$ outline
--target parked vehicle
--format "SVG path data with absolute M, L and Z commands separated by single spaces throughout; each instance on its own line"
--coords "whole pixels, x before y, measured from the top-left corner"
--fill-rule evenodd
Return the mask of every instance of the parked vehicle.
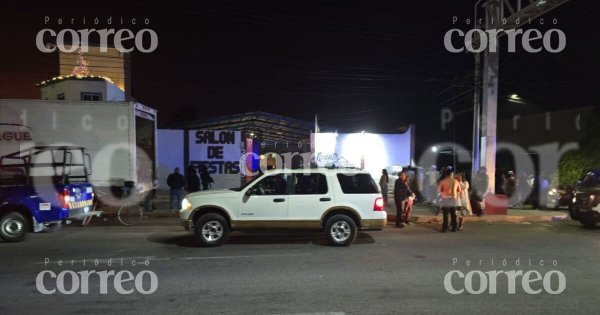
M 368 172 L 345 169 L 316 169 L 293 170 L 273 170 L 255 178 L 241 187 L 227 190 L 214 190 L 197 192 L 186 196 L 182 202 L 180 217 L 182 225 L 187 229 L 193 229 L 197 240 L 204 246 L 217 246 L 226 241 L 232 230 L 293 229 L 318 230 L 324 231 L 330 242 L 337 246 L 348 246 L 355 240 L 358 230 L 380 230 L 385 226 L 387 218 L 379 188 Z
M 92 186 L 87 179 L 90 174 L 89 157 L 81 147 L 63 146 L 36 146 L 2 156 L 0 160 L 0 238 L 8 242 L 16 242 L 24 239 L 27 232 L 52 231 L 59 229 L 64 222 L 70 219 L 80 219 L 93 214 L 91 210 L 93 195 Z
M 0 101 L 0 122 L 9 138 L 0 145 L 0 156 L 12 153 L 29 146 L 48 146 L 65 145 L 81 147 L 89 153 L 95 172 L 88 178 L 93 185 L 113 192 L 116 186 L 120 190 L 131 190 L 141 183 L 150 182 L 156 177 L 156 111 L 137 102 L 96 101 L 34 100 L 4 100 Z M 27 129 L 27 133 L 21 133 L 12 126 L 20 126 Z
M 575 194 L 575 190 L 572 186 L 568 186 L 564 187 L 558 186 L 560 187 L 554 188 L 549 190 L 548 195 L 548 208 L 552 208 L 557 209 L 561 207 L 571 207 L 573 198 Z
M 584 226 L 592 228 L 596 226 L 600 220 L 600 170 L 596 170 L 586 174 L 577 184 L 577 189 L 573 198 L 573 204 L 569 210 L 571 218 L 575 220 L 579 220 Z

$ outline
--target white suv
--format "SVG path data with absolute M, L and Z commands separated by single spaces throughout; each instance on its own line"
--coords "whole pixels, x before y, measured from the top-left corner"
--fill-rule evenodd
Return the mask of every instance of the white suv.
M 239 188 L 203 191 L 190 194 L 184 198 L 180 212 L 181 223 L 187 229 L 193 228 L 196 237 L 203 246 L 217 246 L 225 242 L 232 230 L 289 229 L 323 230 L 333 244 L 339 246 L 349 246 L 356 237 L 358 229 L 365 230 L 381 230 L 386 224 L 387 216 L 378 186 L 368 172 L 346 169 L 330 169 L 314 168 L 295 170 L 275 170 L 266 172 Z

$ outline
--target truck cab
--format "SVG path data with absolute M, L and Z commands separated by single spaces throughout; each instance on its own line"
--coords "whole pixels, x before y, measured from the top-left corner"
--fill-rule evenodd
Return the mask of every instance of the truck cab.
M 569 209 L 570 215 L 572 219 L 580 221 L 585 227 L 591 228 L 595 228 L 600 221 L 600 169 L 586 173 L 578 182 L 576 191 L 572 200 L 572 204 Z
M 15 242 L 23 240 L 28 232 L 37 232 L 57 229 L 66 221 L 72 219 L 79 219 L 92 214 L 93 190 L 88 178 L 91 173 L 89 155 L 85 153 L 84 148 L 72 146 L 33 146 L 0 157 L 0 238 L 7 242 Z

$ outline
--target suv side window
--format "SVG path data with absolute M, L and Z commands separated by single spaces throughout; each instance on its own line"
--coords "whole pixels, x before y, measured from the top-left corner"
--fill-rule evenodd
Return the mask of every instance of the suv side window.
M 375 182 L 369 174 L 359 173 L 350 173 L 346 174 L 340 173 L 337 176 L 339 182 L 343 193 L 346 194 L 368 194 L 379 193 L 379 190 Z
M 299 195 L 320 194 L 326 194 L 328 191 L 327 183 L 325 175 L 319 173 L 305 174 L 297 173 L 294 177 L 295 184 L 293 186 L 293 194 Z
M 277 174 L 268 176 L 262 179 L 252 187 L 249 191 L 251 195 L 286 195 L 288 190 L 288 179 L 292 176 L 283 174 Z

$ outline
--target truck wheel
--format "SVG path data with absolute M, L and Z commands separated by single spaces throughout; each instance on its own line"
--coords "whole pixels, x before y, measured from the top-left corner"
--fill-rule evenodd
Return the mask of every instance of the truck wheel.
M 591 216 L 585 216 L 580 218 L 580 221 L 585 228 L 592 229 L 596 228 L 597 224 L 597 223 L 594 218 L 590 215 Z
M 0 236 L 4 241 L 9 242 L 18 242 L 24 240 L 25 237 L 28 230 L 28 223 L 25 217 L 21 213 L 17 212 L 9 212 L 3 216 L 0 220 Z
M 345 215 L 335 215 L 328 219 L 325 226 L 325 232 L 331 243 L 335 246 L 349 246 L 355 239 L 357 235 L 357 229 L 356 224 L 353 219 Z
M 52 233 L 57 231 L 61 229 L 62 228 L 62 224 L 61 222 L 57 222 L 57 223 L 44 224 L 43 227 L 43 232 L 48 233 Z
M 228 239 L 230 232 L 229 224 L 223 216 L 218 214 L 210 213 L 201 216 L 195 223 L 194 228 L 195 237 L 199 241 L 201 246 L 206 247 L 214 247 L 219 246 L 225 242 Z
M 578 209 L 573 206 L 570 206 L 569 209 L 569 214 L 572 220 L 579 220 L 580 215 L 579 217 Z

